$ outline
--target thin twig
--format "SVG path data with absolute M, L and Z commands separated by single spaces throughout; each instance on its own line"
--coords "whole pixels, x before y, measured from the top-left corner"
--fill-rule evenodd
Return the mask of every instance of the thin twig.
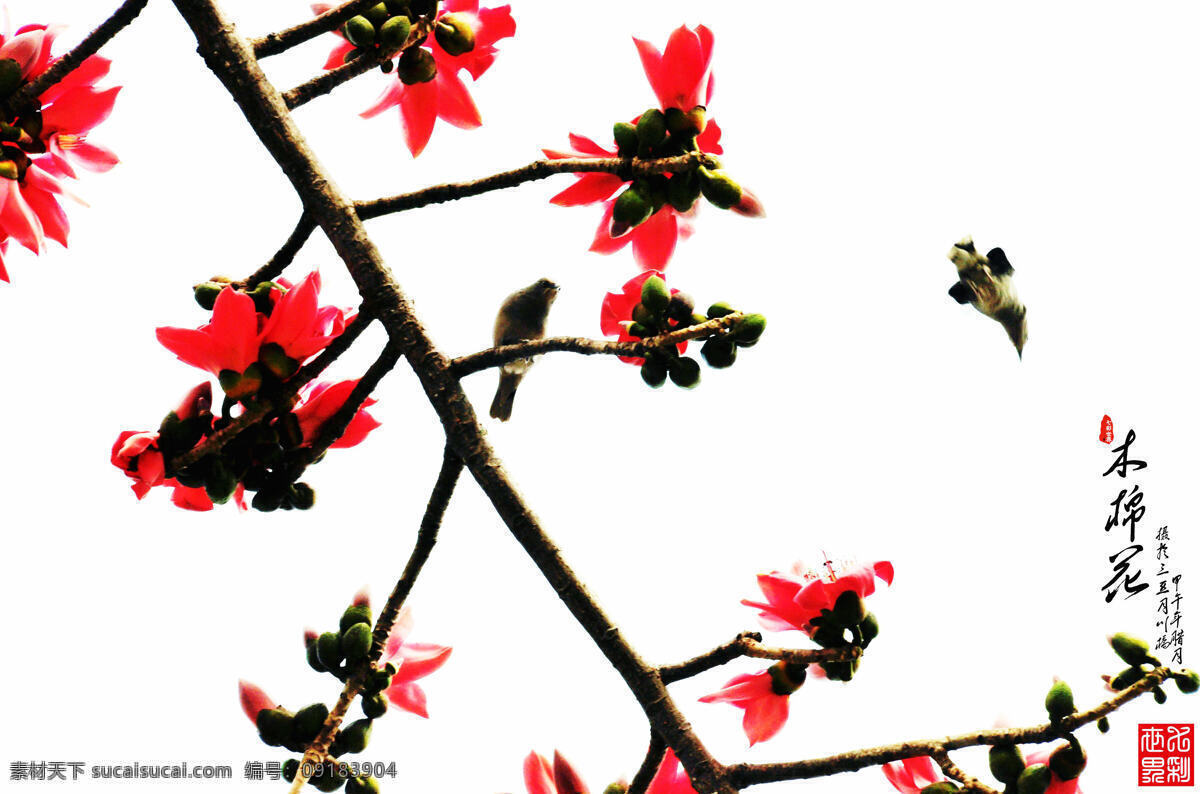
M 665 755 L 666 746 L 662 739 L 656 732 L 651 732 L 650 743 L 646 754 L 639 768 L 631 782 L 625 794 L 645 794 L 657 771 Z
M 40 95 L 63 79 L 71 72 L 77 68 L 137 17 L 147 4 L 148 0 L 126 0 L 113 14 L 91 32 L 74 48 L 53 62 L 46 71 L 25 85 L 9 99 L 10 107 L 24 102 L 35 101 Z
M 321 35 L 335 30 L 352 17 L 361 13 L 376 4 L 379 0 L 351 0 L 295 26 L 255 39 L 252 43 L 255 54 L 259 59 L 282 53 L 291 48 Z
M 364 669 L 372 669 L 381 659 L 386 647 L 387 639 L 406 599 L 436 543 L 438 532 L 463 467 L 461 460 L 448 447 L 444 453 L 443 462 L 418 530 L 416 541 L 401 576 L 379 614 L 373 632 L 373 643 Z M 335 706 L 331 711 L 318 735 L 305 750 L 304 759 L 312 769 L 326 756 L 334 736 L 355 698 L 362 691 L 365 681 L 359 676 L 352 676 L 346 683 Z M 294 794 L 304 790 L 306 764 L 302 763 L 290 790 Z
M 681 663 L 659 667 L 659 675 L 666 685 L 695 676 L 741 657 L 749 657 L 802 663 L 841 662 L 853 660 L 861 655 L 861 649 L 855 646 L 829 649 L 790 649 L 765 646 L 761 644 L 761 635 L 756 632 L 743 632 L 733 639 L 705 653 Z
M 282 246 L 269 261 L 237 285 L 246 290 L 252 290 L 258 283 L 275 279 L 290 265 L 316 228 L 316 224 L 307 213 L 302 213 L 297 225 Z
M 706 322 L 635 342 L 616 342 L 574 337 L 554 337 L 491 348 L 454 359 L 451 363 L 451 372 L 460 378 L 483 370 L 500 366 L 511 361 L 551 352 L 570 352 L 586 355 L 609 355 L 642 358 L 654 350 L 666 348 L 686 341 L 713 336 L 730 327 L 745 316 L 740 311 Z
M 970 775 L 957 766 L 950 757 L 944 747 L 940 747 L 930 754 L 947 777 L 962 784 L 962 791 L 971 792 L 978 792 L 978 794 L 1001 794 L 998 791 L 988 786 L 978 779 Z
M 666 173 L 682 173 L 701 166 L 716 168 L 719 164 L 713 156 L 703 152 L 691 152 L 676 157 L 649 159 L 625 158 L 570 158 L 538 160 L 521 167 L 474 180 L 441 184 L 404 194 L 355 203 L 359 217 L 366 220 L 390 214 L 478 195 L 497 190 L 514 187 L 560 174 L 593 172 L 617 175 L 627 180 L 637 177 Z

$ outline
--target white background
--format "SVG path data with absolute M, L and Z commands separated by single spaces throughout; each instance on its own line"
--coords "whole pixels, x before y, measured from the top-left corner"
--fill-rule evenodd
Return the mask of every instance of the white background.
M 1054 674 L 1068 679 L 1081 706 L 1104 698 L 1098 674 L 1119 669 L 1103 638 L 1116 629 L 1155 635 L 1151 594 L 1106 606 L 1100 590 L 1120 543 L 1103 532 L 1107 506 L 1119 488 L 1097 436 L 1101 414 L 1137 431 L 1147 512 L 1140 538 L 1168 523 L 1190 631 L 1197 568 L 1195 315 L 1200 125 L 1194 4 L 869 2 L 757 5 L 699 2 L 569 4 L 524 0 L 514 8 L 519 32 L 473 91 L 486 126 L 466 133 L 441 124 L 417 162 L 402 147 L 395 110 L 369 122 L 356 117 L 389 79 L 373 73 L 296 113 L 303 130 L 344 191 L 363 199 L 517 167 L 576 132 L 597 136 L 654 103 L 629 36 L 663 44 L 676 25 L 706 23 L 716 32 L 714 117 L 725 127 L 726 167 L 765 201 L 770 217 L 756 222 L 704 207 L 695 237 L 679 248 L 668 275 L 701 303 L 722 299 L 769 316 L 766 338 L 728 371 L 705 370 L 699 389 L 652 391 L 616 359 L 545 357 L 522 386 L 512 423 L 488 425 L 492 443 L 572 565 L 647 660 L 677 662 L 754 627 L 755 573 L 827 553 L 895 562 L 896 584 L 870 600 L 883 628 L 851 685 L 812 682 L 792 698 L 792 720 L 776 739 L 747 751 L 736 708 L 695 702 L 756 662 L 744 661 L 672 688 L 679 704 L 720 760 L 775 761 L 1045 718 L 1041 700 Z M 404 562 L 440 458 L 441 430 L 411 374 L 399 369 L 379 390 L 381 427 L 358 450 L 336 451 L 310 474 L 319 503 L 311 513 L 181 513 L 158 491 L 139 504 L 107 457 L 118 431 L 152 428 L 199 376 L 155 343 L 154 327 L 202 323 L 188 286 L 215 273 L 243 277 L 276 250 L 299 215 L 295 196 L 204 64 L 170 3 L 157 2 L 107 50 L 123 90 L 113 117 L 92 136 L 120 153 L 120 167 L 77 184 L 92 208 L 70 207 L 72 247 L 35 258 L 13 248 L 0 302 L 6 385 L 0 393 L 0 491 L 4 546 L 3 762 L 51 760 L 230 763 L 286 757 L 260 744 L 237 706 L 236 679 L 246 677 L 292 708 L 337 696 L 335 682 L 306 668 L 299 639 L 305 625 L 327 630 L 363 584 L 382 602 Z M 637 768 L 648 736 L 639 708 L 468 480 L 454 497 L 437 550 L 412 596 L 419 640 L 454 645 L 452 660 L 426 682 L 432 720 L 394 711 L 378 724 L 366 758 L 399 763 L 391 791 L 521 791 L 522 756 L 561 748 L 596 790 Z M 629 251 L 605 258 L 586 252 L 601 210 L 548 206 L 564 178 L 372 223 L 369 228 L 439 346 L 455 355 L 486 347 L 500 299 L 543 274 L 563 284 L 549 332 L 595 336 L 601 296 L 636 273 Z M 1007 250 L 1029 313 L 1030 341 L 1020 362 L 999 326 L 950 299 L 949 245 L 964 235 Z M 1087 792 L 1133 792 L 1136 722 L 1195 721 L 1196 709 L 1172 688 L 1165 708 L 1146 700 L 1117 715 L 1108 737 L 1085 728 Z M 13 21 L 69 21 L 72 44 L 115 3 L 8 0 Z M 248 36 L 304 19 L 304 2 L 226 2 Z M 321 266 L 328 301 L 352 306 L 355 293 L 326 243 L 314 239 L 288 276 Z M 317 71 L 332 38 L 269 61 L 270 76 L 286 88 Z M 877 769 L 777 790 L 889 792 Z M 268 790 L 272 783 L 177 783 L 172 790 Z M 486 410 L 495 375 L 466 380 L 470 397 Z M 339 361 L 336 376 L 355 377 L 374 352 Z M 961 764 L 985 777 L 980 758 L 962 752 Z

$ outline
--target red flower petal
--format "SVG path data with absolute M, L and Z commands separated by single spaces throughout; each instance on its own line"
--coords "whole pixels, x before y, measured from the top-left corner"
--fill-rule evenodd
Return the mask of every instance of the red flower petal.
M 579 176 L 574 184 L 552 197 L 550 203 L 560 206 L 580 206 L 608 200 L 624 184 L 624 180 L 614 174 L 596 173 L 587 173 Z

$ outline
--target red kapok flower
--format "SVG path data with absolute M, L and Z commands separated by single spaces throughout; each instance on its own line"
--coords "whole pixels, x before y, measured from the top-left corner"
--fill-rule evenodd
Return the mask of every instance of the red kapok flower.
M 668 747 L 657 771 L 647 789 L 646 794 L 696 794 L 695 790 L 688 775 L 679 762 L 673 750 Z
M 661 271 L 647 270 L 634 277 L 625 283 L 620 293 L 606 293 L 602 303 L 600 323 L 602 334 L 606 336 L 618 336 L 617 342 L 637 341 L 637 338 L 630 335 L 627 330 L 632 323 L 632 314 L 634 309 L 640 302 L 644 282 L 652 276 L 665 277 Z M 619 356 L 622 361 L 640 366 L 645 359 L 635 357 Z M 680 355 L 686 352 L 687 341 L 677 344 Z M 678 289 L 671 289 L 672 296 L 677 293 Z
M 945 780 L 931 757 L 927 756 L 922 756 L 888 763 L 882 766 L 882 771 L 889 782 L 902 794 L 919 794 L 922 788 L 941 781 Z
M 715 36 L 705 25 L 698 25 L 694 30 L 682 25 L 672 32 L 665 50 L 662 54 L 654 45 L 644 40 L 633 38 L 647 77 L 664 111 L 672 106 L 686 112 L 697 106 L 707 106 L 711 99 L 713 84 L 710 70 Z
M 325 382 L 312 383 L 302 395 L 300 404 L 293 410 L 300 424 L 305 443 L 311 443 L 319 435 L 321 428 L 344 404 L 358 383 L 356 379 L 332 384 Z M 353 418 L 340 438 L 331 444 L 329 448 L 349 448 L 361 443 L 371 431 L 381 425 L 366 409 L 378 401 L 369 397 Z
M 1044 794 L 1082 794 L 1078 778 L 1064 781 L 1051 769 L 1051 783 Z M 1049 766 L 1049 757 L 1055 748 L 1042 747 L 1029 753 L 1026 757 L 1026 767 L 1041 764 Z
M 428 719 L 425 693 L 416 681 L 434 672 L 446 662 L 453 648 L 433 644 L 408 642 L 406 638 L 411 631 L 413 622 L 410 609 L 406 606 L 397 618 L 389 634 L 384 650 L 383 661 L 392 661 L 400 666 L 384 694 L 397 707 Z
M 403 134 L 407 146 L 414 157 L 419 156 L 428 142 L 438 117 L 461 129 L 473 129 L 482 125 L 481 115 L 458 72 L 466 70 L 476 82 L 492 65 L 498 52 L 495 45 L 498 41 L 515 35 L 515 25 L 509 5 L 492 8 L 479 8 L 479 0 L 444 0 L 437 18 L 451 13 L 469 26 L 474 34 L 474 48 L 457 56 L 448 53 L 432 34 L 421 44 L 432 56 L 437 68 L 436 75 L 429 81 L 406 85 L 400 80 L 398 70 L 376 102 L 361 114 L 363 118 L 371 118 L 392 107 L 399 106 Z M 338 68 L 354 48 L 344 37 L 331 53 L 325 64 L 326 69 Z M 323 13 L 333 6 L 317 2 L 311 6 L 315 14 Z
M 262 329 L 259 341 L 261 345 L 278 344 L 289 358 L 302 363 L 322 350 L 344 331 L 349 321 L 353 319 L 353 313 L 331 306 L 320 307 L 318 303 L 321 281 L 318 271 L 313 271 L 297 286 L 293 287 L 285 280 L 278 281 L 287 289 L 282 296 L 276 299 L 271 314 Z
M 278 704 L 259 687 L 245 680 L 239 680 L 239 698 L 243 711 L 252 723 L 256 723 L 259 711 L 277 708 Z
M 113 465 L 125 472 L 134 482 L 131 487 L 140 501 L 153 487 L 163 484 L 165 472 L 164 457 L 157 447 L 159 433 L 124 431 L 118 437 L 112 448 L 110 459 Z
M 804 682 L 804 665 L 799 665 L 789 670 L 781 663 L 767 670 L 735 676 L 719 691 L 700 698 L 704 703 L 723 702 L 728 703 L 744 710 L 743 729 L 751 745 L 774 737 L 787 721 L 789 695 Z
M 526 758 L 523 766 L 524 778 L 528 794 L 589 794 L 589 790 L 576 770 L 559 752 L 555 751 L 553 764 L 544 757 L 533 751 Z
M 258 357 L 260 317 L 250 296 L 231 287 L 226 287 L 219 293 L 214 305 L 211 321 L 197 330 L 162 326 L 156 330 L 157 340 L 184 362 L 218 375 L 223 370 L 232 370 L 240 374 Z
M 111 151 L 86 140 L 91 130 L 110 115 L 119 87 L 100 90 L 94 85 L 108 73 L 110 62 L 99 56 L 91 56 L 61 81 L 41 94 L 35 107 L 0 111 L 4 134 L 0 138 L 0 177 L 6 184 L 0 186 L 0 280 L 8 280 L 4 259 L 10 237 L 36 254 L 43 250 L 46 236 L 66 247 L 69 225 L 57 198 L 64 191 L 57 177 L 76 177 L 72 162 L 95 171 L 106 171 L 119 161 Z M 55 60 L 50 53 L 59 28 L 28 24 L 13 34 L 0 34 L 0 63 L 11 64 L 0 72 L 0 101 L 6 101 L 30 81 L 41 75 Z
M 791 573 L 774 572 L 758 575 L 758 584 L 766 599 L 765 603 L 743 599 L 742 604 L 760 609 L 759 620 L 766 629 L 775 631 L 798 630 L 811 634 L 815 629 L 811 624 L 812 619 L 820 616 L 822 609 L 832 610 L 839 595 L 850 590 L 864 598 L 875 592 L 875 578 L 878 577 L 890 585 L 895 574 L 891 562 L 882 561 L 867 565 L 855 565 L 839 571 L 830 562 L 815 570 L 796 562 Z

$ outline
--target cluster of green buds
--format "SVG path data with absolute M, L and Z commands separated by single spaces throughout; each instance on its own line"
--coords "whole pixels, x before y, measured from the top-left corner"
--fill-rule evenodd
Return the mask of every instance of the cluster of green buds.
M 1044 794 L 1055 781 L 1070 781 L 1079 777 L 1087 766 L 1087 754 L 1076 738 L 1068 734 L 1066 742 L 1057 746 L 1050 754 L 1046 763 L 1028 764 L 1020 748 L 1013 744 L 997 744 L 989 750 L 989 767 L 993 776 L 1004 785 L 1006 794 Z
M 810 621 L 814 628 L 810 636 L 823 649 L 857 647 L 864 650 L 879 634 L 879 622 L 875 615 L 867 610 L 863 600 L 854 590 L 846 590 L 836 598 L 833 609 L 822 609 L 821 614 Z M 819 663 L 828 678 L 834 681 L 850 681 L 860 666 L 861 657 L 848 661 Z
M 41 137 L 43 129 L 43 120 L 40 103 L 32 100 L 12 106 L 12 97 L 24 84 L 21 66 L 16 60 L 9 58 L 0 59 L 0 177 L 17 181 L 23 179 L 30 165 L 30 154 L 40 154 L 48 151 Z
M 346 62 L 366 56 L 379 57 L 381 70 L 386 73 L 396 68 L 399 79 L 406 85 L 429 82 L 437 76 L 437 64 L 431 52 L 421 46 L 431 25 L 436 42 L 447 53 L 453 56 L 466 54 L 475 48 L 475 34 L 469 20 L 464 16 L 451 13 L 437 17 L 437 0 L 385 0 L 347 21 L 341 30 L 343 37 L 355 47 L 345 57 Z M 390 56 L 402 50 L 401 57 L 394 65 Z M 414 39 L 414 28 L 419 29 Z
M 620 237 L 646 221 L 667 204 L 681 214 L 690 211 L 702 194 L 711 204 L 722 209 L 733 209 L 743 201 L 743 189 L 721 169 L 700 166 L 685 172 L 638 177 L 617 198 L 613 206 L 611 237 Z M 626 158 L 654 159 L 674 157 L 698 150 L 696 139 L 707 126 L 705 107 L 698 106 L 687 112 L 671 107 L 665 112 L 652 108 L 641 114 L 635 123 L 617 122 L 613 129 L 619 157 Z
M 640 302 L 633 307 L 628 333 L 635 338 L 644 339 L 704 323 L 736 312 L 726 303 L 714 303 L 705 315 L 696 313 L 693 299 L 687 294 L 668 290 L 663 279 L 658 276 L 651 276 L 643 282 Z M 677 346 L 671 345 L 650 351 L 641 366 L 641 375 L 645 383 L 653 388 L 660 388 L 668 379 L 681 388 L 692 389 L 700 383 L 700 367 L 695 359 L 679 353 Z M 701 348 L 701 355 L 711 367 L 721 369 L 733 365 L 739 347 L 751 347 L 757 343 L 765 329 L 766 318 L 759 314 L 751 314 L 740 319 L 732 326 L 709 338 Z
M 1111 647 L 1116 654 L 1128 667 L 1116 675 L 1103 677 L 1110 689 L 1118 692 L 1133 686 L 1141 681 L 1150 673 L 1161 666 L 1161 662 L 1151 654 L 1148 643 L 1131 635 L 1124 633 L 1117 633 L 1108 638 Z M 1184 694 L 1192 694 L 1200 689 L 1200 676 L 1193 670 L 1171 671 L 1170 676 L 1179 691 Z M 1163 704 L 1167 699 L 1166 691 L 1160 686 L 1156 686 L 1151 690 L 1156 703 Z

